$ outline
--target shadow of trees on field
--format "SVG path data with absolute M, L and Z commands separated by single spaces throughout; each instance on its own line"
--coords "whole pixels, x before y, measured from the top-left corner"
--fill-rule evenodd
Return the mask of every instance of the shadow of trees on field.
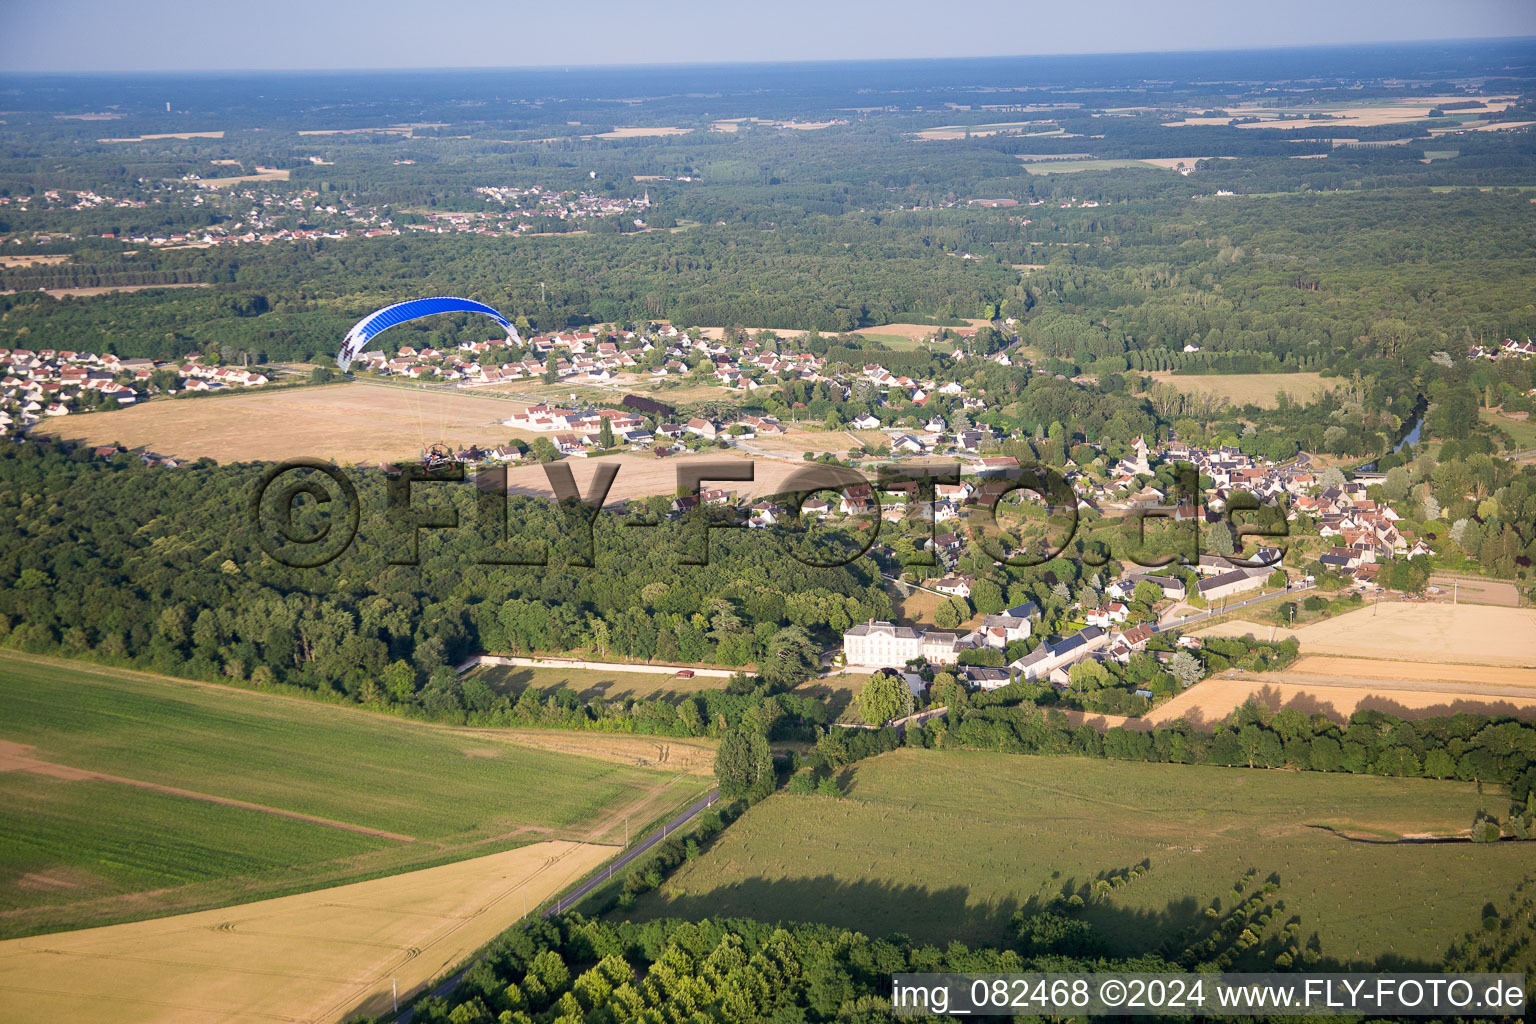
M 809 697 L 826 702 L 829 706 L 828 721 L 835 721 L 852 702 L 853 688 L 835 687 L 824 682 L 813 680 L 796 686 L 793 691 L 796 695 Z
M 1458 714 L 1524 719 L 1536 719 L 1536 707 L 1518 704 L 1493 697 L 1467 697 L 1423 707 L 1408 707 L 1387 695 L 1369 694 L 1360 700 L 1353 710 L 1342 710 L 1327 699 L 1327 687 L 1315 692 L 1302 692 L 1286 695 L 1273 685 L 1265 685 L 1251 693 L 1250 699 L 1255 700 L 1273 712 L 1288 708 L 1309 716 L 1320 715 L 1343 726 L 1356 711 L 1377 711 L 1406 720 L 1416 720 L 1451 717 Z M 1224 722 L 1230 713 L 1208 717 L 1198 708 L 1193 708 L 1178 717 L 1195 728 L 1209 729 Z M 1292 687 L 1306 684 L 1291 682 Z M 1366 684 L 1359 689 L 1370 689 Z
M 534 670 L 530 667 L 493 665 L 484 667 L 480 675 L 497 695 L 505 695 L 516 701 L 531 685 L 541 698 L 548 698 L 561 689 L 574 690 L 581 701 L 608 700 L 635 695 L 635 684 L 629 681 L 601 680 L 594 683 L 577 685 L 564 678 L 535 682 Z M 644 692 L 643 699 L 677 702 L 685 697 L 697 695 L 698 690 L 655 689 Z M 560 665 L 540 666 L 539 672 L 560 672 Z M 726 679 L 710 680 L 718 683 L 723 689 Z M 592 672 L 603 670 L 582 670 Z
M 1053 887 L 1022 902 L 1012 898 L 975 904 L 966 885 L 905 885 L 869 880 L 848 881 L 829 875 L 798 879 L 749 878 L 702 894 L 652 895 L 637 906 L 633 919 L 678 917 L 692 920 L 740 917 L 781 924 L 816 923 L 848 928 L 872 937 L 900 938 L 939 945 L 953 941 L 1021 950 L 1014 922 L 1016 912 L 1029 916 L 1049 911 L 1075 916 L 1091 925 L 1094 942 L 1087 948 L 1059 951 L 1067 955 L 1124 958 L 1154 954 L 1175 962 L 1186 949 L 1212 937 L 1224 915 L 1211 913 L 1217 902 L 1183 895 L 1154 910 L 1122 906 L 1112 897 L 1092 902 L 1077 911 L 1063 911 L 1056 899 L 1086 892 L 1109 873 L 1092 876 L 1053 879 Z M 1310 949 L 1315 959 L 1305 969 L 1318 971 L 1339 970 L 1411 971 L 1440 969 L 1440 965 L 1388 953 L 1372 959 L 1336 957 L 1320 947 L 1316 934 L 1282 940 L 1281 927 L 1301 919 L 1286 910 L 1283 885 L 1273 900 L 1274 918 L 1258 942 L 1243 954 L 1238 966 L 1269 970 L 1289 943 Z M 945 865 L 936 861 L 931 868 L 941 874 Z
M 867 880 L 845 881 L 829 874 L 809 878 L 783 879 L 751 878 L 714 889 L 706 894 L 653 897 L 644 908 L 647 917 L 715 918 L 736 916 L 788 923 L 809 922 L 830 924 L 857 930 L 871 936 L 906 935 L 939 940 L 957 939 L 973 943 L 1002 943 L 1009 936 L 1011 920 L 1022 904 L 1012 898 L 988 904 L 972 904 L 968 887 L 957 885 L 934 888 Z

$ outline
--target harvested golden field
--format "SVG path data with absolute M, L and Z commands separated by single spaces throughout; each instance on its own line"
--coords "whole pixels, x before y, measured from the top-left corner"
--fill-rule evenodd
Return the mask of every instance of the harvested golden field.
M 73 297 L 92 297 L 106 294 L 135 292 L 160 289 L 203 288 L 212 286 L 206 283 L 179 283 L 173 284 L 120 285 L 116 286 L 91 286 L 41 289 L 54 298 Z
M 81 931 L 17 939 L 0 943 L 0 1001 L 15 1020 L 68 1020 L 73 1024 L 275 1020 L 324 1022 L 390 1011 L 392 980 L 402 999 L 447 971 L 542 902 L 616 853 L 616 848 L 554 840 L 435 868 L 225 909 Z
M 719 676 L 697 675 L 690 678 L 678 678 L 670 669 L 666 672 L 625 671 L 573 666 L 538 666 L 482 663 L 470 671 L 469 675 L 482 679 L 499 694 L 507 694 L 515 699 L 528 689 L 547 696 L 562 688 L 576 690 L 583 700 L 651 699 L 680 697 L 703 690 L 722 688 L 727 680 Z
M 784 435 L 760 436 L 747 443 L 755 450 L 799 456 L 808 451 L 816 453 L 832 452 L 842 454 L 856 446 L 889 444 L 890 436 L 881 430 L 840 430 L 800 429 L 793 422 L 785 425 L 792 431 Z
M 799 338 L 809 334 L 809 329 L 763 328 L 749 327 L 744 329 L 749 336 L 755 335 L 762 330 L 767 330 L 781 338 Z M 704 327 L 698 329 L 705 338 L 712 340 L 722 340 L 727 329 L 723 327 Z
M 196 183 L 203 188 L 221 188 L 240 183 L 271 181 L 289 181 L 291 172 L 287 169 L 269 169 L 260 169 L 254 174 L 201 179 Z
M 1312 129 L 1320 127 L 1370 127 L 1428 119 L 1430 110 L 1442 104 L 1465 100 L 1466 96 L 1444 96 L 1440 97 L 1416 97 L 1398 102 L 1367 104 L 1319 104 L 1301 108 L 1275 108 L 1258 105 L 1230 105 L 1226 107 L 1228 117 L 1209 117 L 1191 116 L 1175 122 L 1165 122 L 1165 127 L 1226 125 L 1232 118 L 1258 117 L 1259 121 L 1240 124 L 1241 128 Z M 1463 116 L 1502 111 L 1513 97 L 1500 97 L 1485 99 L 1486 106 L 1473 111 L 1453 111 L 1455 115 Z M 1308 120 L 1305 115 L 1315 113 L 1328 116 L 1325 120 Z M 1281 120 L 1282 115 L 1295 115 L 1299 113 L 1303 115 L 1300 119 Z
M 1052 136 L 1061 137 L 1080 137 L 1066 134 L 1061 127 L 1052 121 L 1031 121 L 982 124 L 969 126 L 963 125 L 940 126 L 919 131 L 914 134 L 916 138 L 929 141 L 953 141 L 969 137 L 976 138 L 1002 134 L 1021 135 L 1027 137 Z
M 497 445 L 513 437 L 538 436 L 502 425 L 499 421 L 524 407 L 518 403 L 461 393 L 350 383 L 331 386 L 157 401 L 110 413 L 75 416 L 45 424 L 49 434 L 96 444 L 120 442 L 132 448 L 144 447 L 160 454 L 188 458 L 209 457 L 221 462 L 284 459 L 301 455 L 359 464 L 417 457 L 423 446 L 440 440 L 453 445 Z
M 1273 710 L 1290 707 L 1308 714 L 1321 714 L 1343 723 L 1358 709 L 1377 710 L 1408 719 L 1449 716 L 1460 713 L 1536 718 L 1536 689 L 1523 696 L 1518 689 L 1384 681 L 1378 684 L 1362 678 L 1352 681 L 1345 677 L 1311 677 L 1289 672 L 1215 677 L 1199 683 L 1137 720 L 1142 727 L 1167 725 L 1183 717 L 1199 727 L 1221 722 L 1246 701 L 1256 699 Z
M 682 128 L 673 126 L 657 127 L 645 127 L 620 127 L 608 132 L 585 136 L 585 138 L 616 139 L 622 139 L 646 137 L 662 137 L 688 134 L 692 129 Z
M 1278 405 L 1277 394 L 1283 390 L 1295 401 L 1308 402 L 1333 385 L 1315 372 L 1263 374 L 1208 374 L 1196 375 L 1153 372 L 1146 375 L 1160 382 L 1170 384 L 1184 394 L 1212 393 L 1234 405 L 1254 404 L 1262 407 L 1273 408 Z
M 456 731 L 489 744 L 509 744 L 615 763 L 700 777 L 712 777 L 717 740 L 703 738 L 650 737 L 641 735 L 552 729 L 510 729 L 476 730 L 465 729 Z M 496 746 L 465 749 L 468 756 L 498 756 Z M 653 801 L 648 800 L 641 810 L 655 814 Z M 598 838 L 604 830 L 601 821 L 596 825 Z M 667 789 L 663 784 L 657 792 Z
M 1302 654 L 1326 654 L 1397 661 L 1536 668 L 1536 610 L 1432 603 L 1383 602 L 1289 631 L 1277 628 L 1276 638 L 1294 635 L 1301 641 Z M 1271 627 L 1237 620 L 1196 631 L 1197 635 L 1241 636 L 1249 633 L 1266 640 Z
M 1210 159 L 1235 159 L 1235 157 L 1218 157 L 1202 156 L 1200 157 L 1166 158 L 1141 158 L 1140 162 L 1148 165 L 1173 170 L 1181 166 L 1194 167 L 1198 161 Z
M 1286 674 L 1357 680 L 1509 687 L 1528 689 L 1536 696 L 1536 669 L 1410 661 L 1399 661 L 1326 655 L 1303 655 L 1286 670 Z
M 648 381 L 642 378 L 625 387 L 623 391 L 665 403 L 674 407 L 701 402 L 714 402 L 733 403 L 740 400 L 743 392 L 730 390 L 716 384 L 682 384 L 675 378 L 667 379 L 664 387 L 659 378 Z M 614 401 L 614 395 L 604 396 L 604 401 Z
M 1520 590 L 1511 582 L 1488 579 L 1477 579 L 1446 576 L 1431 576 L 1428 585 L 1442 589 L 1441 598 L 1451 598 L 1457 602 L 1512 607 L 1520 607 Z
M 118 138 L 104 138 L 96 141 L 106 143 L 128 143 L 170 139 L 182 140 L 199 139 L 222 139 L 225 133 L 220 129 L 219 131 L 151 134 L 132 137 Z
M 1503 121 L 1499 122 L 1492 122 L 1460 125 L 1455 127 L 1431 128 L 1430 135 L 1436 135 L 1447 134 L 1462 131 L 1473 131 L 1486 132 L 1515 130 L 1536 125 L 1536 121 Z
M 746 497 L 757 497 L 781 493 L 786 480 L 804 464 L 773 458 L 754 459 L 733 450 L 720 450 L 716 452 L 675 456 L 659 459 L 649 454 L 627 453 L 595 459 L 568 459 L 575 482 L 585 496 L 600 464 L 618 465 L 620 469 L 608 494 L 608 503 L 658 495 L 674 495 L 678 484 L 678 469 L 685 464 L 719 464 L 732 465 L 745 462 L 754 467 L 754 481 L 711 481 L 707 477 L 701 486 L 707 489 L 714 487 Z M 512 494 L 553 495 L 542 466 L 531 465 L 509 469 L 508 488 Z
M 66 254 L 46 255 L 0 256 L 0 269 L 8 269 L 25 267 L 37 265 L 54 265 L 68 262 L 71 257 Z

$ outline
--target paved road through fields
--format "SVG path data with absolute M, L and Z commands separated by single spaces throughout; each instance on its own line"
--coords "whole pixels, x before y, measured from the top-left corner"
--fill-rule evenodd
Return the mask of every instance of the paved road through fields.
M 1277 591 L 1238 602 L 1230 603 L 1219 609 L 1214 609 L 1189 616 L 1156 624 L 1155 631 L 1161 632 L 1173 629 L 1181 629 L 1191 624 L 1222 615 L 1228 614 L 1238 609 L 1251 605 L 1306 592 L 1315 589 L 1315 584 L 1290 585 L 1284 591 Z

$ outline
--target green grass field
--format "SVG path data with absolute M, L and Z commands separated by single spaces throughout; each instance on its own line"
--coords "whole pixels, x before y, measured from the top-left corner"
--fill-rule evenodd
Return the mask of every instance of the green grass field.
M 1536 419 L 1527 418 L 1519 419 L 1499 414 L 1483 408 L 1479 413 L 1481 420 L 1486 424 L 1495 425 L 1513 437 L 1522 450 L 1536 447 Z
M 585 701 L 598 698 L 610 700 L 628 697 L 638 699 L 675 698 L 709 689 L 723 689 L 727 681 L 723 678 L 696 676 L 687 680 L 665 674 L 565 668 L 500 666 L 481 666 L 472 670 L 471 675 L 483 679 L 497 692 L 517 696 L 530 687 L 547 694 L 562 688 L 575 689 Z
M 0 742 L 24 745 L 35 760 L 403 835 L 404 841 L 118 783 L 20 770 L 0 772 L 0 937 L 215 906 L 442 863 L 550 837 L 594 838 L 626 811 L 659 810 L 707 786 L 704 779 L 673 780 L 670 774 L 501 742 L 483 731 L 471 735 L 349 709 L 72 663 L 0 654 Z
M 1536 864 L 1519 844 L 1378 845 L 1360 841 L 1467 829 L 1482 799 L 1471 785 L 1428 781 L 904 748 L 857 764 L 844 799 L 777 795 L 754 807 L 711 848 L 634 908 L 641 917 L 746 915 L 760 918 L 830 922 L 876 935 L 900 932 L 928 941 L 1005 941 L 1009 918 L 1022 905 L 1149 859 L 1151 871 L 1084 912 L 1118 953 L 1145 948 L 1149 935 L 1190 923 L 1252 867 L 1260 880 L 1276 873 L 1285 909 L 1272 928 L 1298 914 L 1303 940 L 1316 933 L 1326 958 L 1372 963 L 1385 956 L 1438 962 L 1449 942 L 1478 923 L 1484 901 L 1501 901 Z M 1502 813 L 1505 797 L 1489 794 L 1488 808 Z
M 1159 169 L 1138 160 L 1128 159 L 1092 159 L 1090 160 L 1062 160 L 1025 163 L 1020 166 L 1028 173 L 1037 175 L 1041 174 L 1112 170 L 1126 168 L 1138 168 L 1147 170 Z

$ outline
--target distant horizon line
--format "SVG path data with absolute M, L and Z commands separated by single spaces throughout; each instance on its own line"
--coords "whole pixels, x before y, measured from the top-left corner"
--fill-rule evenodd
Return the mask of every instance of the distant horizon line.
M 1398 46 L 1435 46 L 1484 43 L 1536 43 L 1536 34 L 1500 36 L 1423 37 L 1342 42 L 1297 43 L 1265 46 L 1228 46 L 1141 50 L 979 54 L 954 56 L 792 57 L 759 60 L 713 61 L 638 60 L 618 67 L 608 63 L 593 67 L 570 62 L 506 65 L 338 66 L 211 68 L 77 68 L 0 70 L 0 78 L 12 77 L 140 75 L 193 76 L 233 76 L 255 74 L 359 74 L 539 71 L 609 73 L 647 69 L 709 69 L 811 65 L 1018 60 L 1265 53 L 1312 50 L 1376 48 Z

